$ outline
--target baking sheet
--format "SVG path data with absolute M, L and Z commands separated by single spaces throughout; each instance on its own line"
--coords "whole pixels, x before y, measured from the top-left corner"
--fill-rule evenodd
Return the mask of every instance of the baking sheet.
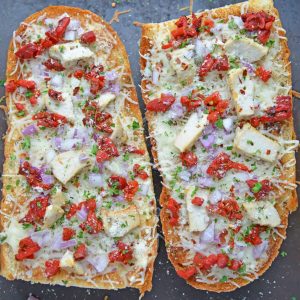
M 190 300 L 194 299 L 209 300 L 244 300 L 251 299 L 293 300 L 300 299 L 300 285 L 299 281 L 300 273 L 300 210 L 290 216 L 287 234 L 288 238 L 280 249 L 288 254 L 284 257 L 279 255 L 269 270 L 259 279 L 249 285 L 231 293 L 219 294 L 196 290 L 185 283 L 185 281 L 177 276 L 172 266 L 167 259 L 163 238 L 159 238 L 159 252 L 155 265 L 152 291 L 146 294 L 143 299 L 176 300 L 183 299 Z M 1 45 L 0 56 L 0 79 L 5 79 L 6 56 L 8 44 L 13 32 L 27 16 L 49 5 L 64 5 L 75 6 L 90 10 L 103 17 L 106 21 L 110 20 L 116 10 L 122 11 L 130 9 L 129 13 L 120 16 L 120 22 L 112 24 L 122 39 L 128 52 L 134 79 L 136 85 L 141 106 L 144 112 L 139 86 L 140 80 L 138 45 L 140 36 L 140 29 L 132 25 L 132 21 L 149 22 L 160 22 L 176 18 L 183 14 L 188 14 L 187 10 L 180 12 L 180 8 L 189 6 L 189 0 L 174 1 L 170 0 L 159 1 L 151 0 L 115 0 L 117 6 L 112 8 L 112 0 L 82 0 L 74 1 L 62 0 L 58 1 L 44 0 L 0 0 L 0 41 Z M 10 281 L 0 278 L 0 300 L 25 300 L 30 293 L 43 300 L 68 299 L 78 299 L 101 300 L 108 296 L 110 300 L 139 299 L 138 290 L 128 289 L 117 291 L 109 291 L 33 284 L 21 281 Z M 300 85 L 300 0 L 277 0 L 274 4 L 279 10 L 284 27 L 287 31 L 293 69 L 293 89 L 300 91 Z M 239 2 L 228 0 L 194 0 L 194 10 L 209 9 Z M 295 124 L 298 137 L 300 133 L 300 100 L 294 99 L 294 112 Z M 161 190 L 160 179 L 157 171 L 154 171 L 155 191 L 158 199 Z M 0 133 L 2 137 L 6 130 L 6 123 L 2 110 L 0 116 Z M 3 153 L 3 144 L 1 140 L 0 149 L 0 171 L 2 175 Z M 299 155 L 297 155 L 298 166 L 297 173 L 299 179 Z M 1 97 L 5 89 L 1 87 Z

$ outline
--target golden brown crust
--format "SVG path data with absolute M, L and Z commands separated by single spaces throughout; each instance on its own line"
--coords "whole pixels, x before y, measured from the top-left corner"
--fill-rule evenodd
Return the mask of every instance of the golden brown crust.
M 143 24 L 142 29 L 142 34 L 140 46 L 140 50 L 141 56 L 140 60 L 141 70 L 144 70 L 147 61 L 142 57 L 148 53 L 152 46 L 152 41 L 155 37 L 156 33 L 162 24 L 170 29 L 173 27 L 176 20 L 173 20 L 158 24 Z M 278 229 L 279 234 L 286 237 L 286 230 L 288 222 L 288 214 L 296 210 L 298 206 L 298 203 L 296 191 L 288 191 L 278 201 L 277 209 L 281 217 L 281 222 L 283 227 Z M 239 286 L 247 285 L 251 281 L 240 278 L 232 280 L 235 284 L 229 282 L 223 283 L 218 283 L 210 284 L 197 282 L 193 277 L 186 282 L 198 289 L 219 292 L 227 292 L 235 290 Z M 167 210 L 166 206 L 168 199 L 168 191 L 164 186 L 159 200 L 162 207 L 160 214 L 163 232 L 165 237 L 166 244 L 170 245 L 179 238 L 169 225 L 170 215 Z M 270 239 L 270 246 L 268 255 L 268 259 L 257 273 L 257 276 L 262 275 L 271 265 L 273 261 L 277 256 L 282 242 L 282 238 L 278 236 L 277 240 Z M 279 19 L 279 12 L 274 8 L 272 0 L 249 0 L 249 11 L 258 11 L 265 10 Z M 242 5 L 246 5 L 246 2 L 212 10 L 212 17 L 225 19 L 230 15 L 240 15 Z M 175 269 L 181 269 L 185 254 L 182 248 L 176 248 L 171 246 L 167 246 L 167 250 L 168 256 Z M 288 82 L 285 83 L 291 86 L 291 68 L 289 59 L 290 53 L 286 39 L 281 39 L 282 59 L 287 67 L 289 74 Z M 294 130 L 293 119 L 286 122 L 288 139 L 294 139 L 296 135 Z M 291 183 L 295 183 L 295 167 L 291 167 L 287 172 L 288 173 L 286 177 Z M 156 147 L 156 141 L 151 137 L 152 153 L 155 163 L 158 165 Z M 154 132 L 151 123 L 153 113 L 147 111 L 146 116 L 149 126 L 149 131 Z M 288 154 L 283 157 L 283 163 L 294 158 L 294 154 Z M 143 92 L 142 96 L 145 103 L 149 101 L 147 93 Z M 148 82 L 145 80 L 142 81 L 142 87 L 144 90 Z M 255 279 L 255 275 L 248 275 L 249 278 Z M 278 27 L 282 27 L 280 20 L 277 23 Z M 282 29 L 281 36 L 285 37 L 284 31 Z M 289 95 L 292 96 L 292 91 Z
M 104 275 L 98 276 L 91 281 L 73 277 L 63 271 L 49 279 L 46 279 L 41 268 L 35 269 L 31 278 L 25 278 L 18 276 L 17 272 L 18 268 L 18 264 L 15 260 L 10 247 L 5 244 L 0 246 L 1 275 L 10 280 L 17 279 L 29 280 L 35 282 L 65 285 L 64 281 L 68 281 L 67 285 L 91 288 L 112 289 L 124 288 L 130 286 L 139 289 L 141 294 L 151 290 L 152 284 L 153 267 L 155 258 L 157 254 L 157 239 L 154 240 L 149 253 L 149 261 L 145 275 L 145 279 L 143 284 L 130 284 L 123 281 L 120 275 L 114 272 Z M 104 21 L 101 17 L 89 11 L 78 8 L 63 6 L 51 6 L 35 13 L 27 18 L 23 23 L 30 23 L 45 13 L 49 18 L 58 16 L 64 13 L 68 13 L 71 17 L 75 17 L 79 19 L 83 22 L 88 16 L 95 22 L 104 26 L 107 31 L 113 36 L 116 41 L 109 58 L 112 64 L 119 64 L 121 57 L 125 73 L 122 79 L 126 83 L 133 85 L 133 81 L 129 62 L 125 47 L 116 33 L 111 26 Z M 7 61 L 7 68 L 6 75 L 7 81 L 17 79 L 18 72 L 12 76 L 10 75 L 15 68 L 17 61 L 14 54 L 13 41 L 11 41 L 9 47 Z M 4 153 L 5 157 L 4 170 L 4 174 L 17 174 L 17 170 L 12 170 L 8 163 L 8 158 L 14 148 L 14 140 L 8 140 L 7 136 L 10 131 L 10 123 L 5 140 L 5 149 Z M 138 104 L 136 104 L 126 101 L 126 105 L 129 109 L 123 112 L 137 118 L 142 125 L 142 116 Z M 1 210 L 10 213 L 12 209 L 11 205 L 6 201 L 7 193 L 3 188 L 3 200 L 1 204 Z M 134 87 L 130 87 L 126 89 L 130 92 L 130 98 L 138 103 L 136 91 Z M 154 214 L 151 219 L 145 224 L 156 229 L 156 217 Z M 141 148 L 146 149 L 143 133 L 140 136 Z M 18 34 L 25 30 L 25 26 L 21 25 L 16 32 Z M 0 221 L 2 228 L 5 222 L 5 218 L 1 215 Z M 9 180 L 4 176 L 3 185 L 5 187 Z M 11 104 L 7 102 L 7 107 Z M 154 212 L 157 210 L 154 208 Z

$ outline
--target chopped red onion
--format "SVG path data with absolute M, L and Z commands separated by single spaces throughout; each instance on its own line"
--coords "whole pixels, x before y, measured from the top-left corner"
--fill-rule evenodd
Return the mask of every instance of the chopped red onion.
M 237 179 L 242 182 L 246 182 L 245 181 L 250 179 L 251 175 L 247 172 L 241 172 L 243 171 L 235 173 L 234 172 L 234 177 Z
M 179 177 L 183 180 L 187 182 L 190 180 L 191 174 L 191 173 L 185 170 L 179 173 Z
M 146 196 L 148 194 L 149 188 L 149 184 L 144 183 L 144 184 L 141 185 L 140 188 L 141 189 L 140 192 L 141 195 Z
M 86 259 L 96 270 L 99 273 L 103 272 L 108 265 L 109 264 L 109 260 L 107 255 L 106 254 L 102 254 L 100 255 L 95 256 L 91 257 L 89 255 Z
M 181 118 L 184 114 L 184 110 L 181 104 L 182 103 L 176 102 L 171 106 L 171 107 L 169 111 L 169 115 L 171 119 L 176 119 Z
M 53 243 L 52 248 L 56 250 L 63 249 L 76 246 L 77 244 L 77 243 L 76 239 L 73 239 L 66 241 L 61 240 L 61 238 L 59 239 Z
M 200 138 L 200 140 L 201 142 L 204 147 L 204 148 L 208 149 L 212 146 L 215 141 L 215 136 L 211 134 L 209 135 L 202 135 Z
M 214 190 L 209 196 L 209 200 L 211 204 L 215 204 L 221 200 L 222 198 L 222 193 L 218 190 Z
M 223 126 L 226 131 L 229 132 L 232 130 L 233 126 L 233 122 L 232 118 L 226 118 L 224 119 L 223 120 Z
M 81 222 L 84 222 L 86 220 L 88 213 L 88 211 L 85 206 L 82 206 L 80 210 L 79 211 L 78 210 L 76 214 L 78 218 Z
M 213 179 L 206 177 L 202 177 L 198 179 L 198 185 L 202 188 L 208 187 L 212 187 L 214 184 L 214 183 Z
M 254 74 L 255 67 L 253 66 L 254 65 L 244 60 L 241 60 L 242 65 L 245 67 L 246 67 L 247 71 L 252 75 Z
M 190 60 L 194 55 L 194 51 L 192 50 L 188 50 L 190 51 L 186 51 L 183 55 L 186 59 Z
M 28 126 L 23 129 L 22 132 L 23 135 L 27 136 L 31 135 L 29 136 L 36 134 L 38 131 L 37 127 L 33 124 L 32 124 Z
M 256 259 L 260 258 L 262 255 L 266 250 L 268 246 L 268 242 L 267 240 L 263 240 L 261 244 L 258 245 L 253 247 L 253 257 Z
M 124 202 L 125 199 L 123 195 L 117 195 L 119 196 L 115 196 L 114 199 L 115 200 L 118 202 Z
M 152 83 L 155 85 L 157 85 L 159 81 L 160 72 L 156 69 L 154 69 L 152 75 Z
M 105 76 L 106 80 L 110 81 L 114 81 L 118 78 L 118 74 L 113 70 L 111 71 L 109 71 L 105 73 Z
M 68 41 L 74 41 L 76 39 L 76 35 L 77 31 L 71 30 L 70 31 L 66 31 L 64 37 L 65 40 Z
M 101 174 L 94 173 L 90 173 L 88 177 L 89 184 L 94 187 L 99 187 L 103 186 L 103 178 Z
M 214 242 L 215 232 L 215 222 L 212 222 L 203 232 L 200 239 L 201 239 L 201 242 L 205 243 L 209 243 Z
M 50 84 L 54 87 L 59 88 L 63 86 L 63 77 L 60 75 L 56 75 L 50 80 Z
M 53 184 L 54 182 L 54 177 L 51 175 L 46 175 L 48 174 L 41 173 L 41 177 L 44 184 Z
M 52 142 L 54 146 L 55 149 L 60 150 L 61 148 L 62 138 L 58 137 L 54 137 L 52 140 Z
M 210 49 L 207 48 L 203 42 L 198 39 L 196 39 L 195 44 L 195 48 L 197 56 L 201 57 L 205 57 L 206 55 L 210 53 Z
M 69 25 L 67 26 L 67 30 L 78 30 L 80 27 L 80 21 L 75 19 L 71 19 Z
M 49 244 L 51 237 L 51 232 L 47 229 L 45 229 L 45 230 L 33 232 L 30 236 L 33 241 L 39 244 L 40 247 L 43 247 Z
M 81 155 L 80 153 L 79 160 L 81 163 L 87 161 L 89 158 L 90 157 L 86 154 L 82 153 Z

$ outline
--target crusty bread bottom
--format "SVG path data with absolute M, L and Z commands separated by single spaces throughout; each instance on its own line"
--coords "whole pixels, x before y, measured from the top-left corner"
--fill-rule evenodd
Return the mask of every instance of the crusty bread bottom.
M 257 276 L 262 275 L 271 265 L 273 261 L 277 256 L 282 242 L 281 236 L 286 236 L 286 230 L 288 223 L 288 214 L 296 210 L 298 205 L 297 195 L 295 190 L 293 191 L 288 191 L 279 199 L 276 207 L 280 214 L 282 227 L 277 229 L 280 235 L 276 240 L 270 239 L 269 246 L 268 259 L 257 273 Z M 167 190 L 164 186 L 159 200 L 162 207 L 160 214 L 163 232 L 166 240 L 168 257 L 176 269 L 181 269 L 185 256 L 184 248 L 173 247 L 171 243 L 180 239 L 169 224 L 170 216 L 166 207 L 169 195 Z M 142 57 L 147 54 L 151 48 L 154 39 L 162 24 L 170 29 L 174 26 L 175 19 L 159 24 L 144 24 L 142 27 L 142 34 L 140 46 L 140 51 L 142 56 L 140 60 L 141 69 L 144 70 L 147 61 Z M 186 281 L 195 288 L 205 290 L 217 292 L 227 292 L 235 290 L 239 286 L 243 286 L 248 284 L 252 281 L 240 278 L 232 280 L 235 284 L 228 282 L 210 284 L 196 281 L 192 278 Z M 226 19 L 230 15 L 241 15 L 241 8 L 247 3 L 239 3 L 232 5 L 215 9 L 211 11 L 212 17 Z M 279 18 L 279 12 L 274 8 L 272 0 L 249 0 L 249 11 L 259 11 L 264 10 Z M 287 67 L 289 74 L 289 78 L 286 84 L 291 86 L 291 68 L 289 62 L 290 51 L 288 50 L 287 40 L 281 38 L 281 59 Z M 294 129 L 293 118 L 285 123 L 287 129 L 286 136 L 287 139 L 294 139 L 296 135 Z M 295 184 L 295 167 L 291 167 L 287 172 L 286 179 Z M 148 123 L 150 134 L 154 131 L 152 124 L 153 116 L 153 112 L 147 112 L 146 116 Z M 157 157 L 155 138 L 151 138 L 152 149 L 152 153 L 155 163 L 159 164 Z M 281 159 L 285 162 L 294 159 L 294 154 L 287 154 Z M 147 90 L 146 86 L 149 82 L 143 79 L 142 84 L 143 90 Z M 147 93 L 143 92 L 143 98 L 145 103 L 149 102 Z M 249 274 L 249 277 L 255 280 L 256 276 Z M 280 20 L 277 25 L 282 28 Z M 284 36 L 283 30 L 280 35 Z M 290 96 L 292 97 L 291 91 Z
M 141 294 L 151 290 L 152 286 L 153 265 L 157 252 L 157 241 L 155 237 L 149 252 L 149 261 L 145 275 L 144 283 L 138 284 L 139 283 L 131 284 L 122 280 L 120 275 L 114 272 L 98 276 L 89 281 L 78 277 L 68 275 L 68 273 L 63 271 L 49 279 L 45 278 L 41 268 L 33 270 L 32 276 L 25 277 L 18 274 L 19 265 L 16 261 L 10 247 L 6 244 L 1 245 L 0 249 L 1 267 L 1 275 L 10 280 L 17 279 L 21 279 L 33 282 L 92 288 L 109 289 L 115 289 L 129 287 L 133 287 L 139 289 Z M 111 66 L 118 65 L 119 59 L 123 58 L 124 71 L 125 75 L 121 78 L 129 86 L 133 84 L 130 66 L 127 54 L 124 46 L 117 34 L 101 17 L 89 11 L 78 8 L 63 6 L 50 6 L 28 17 L 24 22 L 25 24 L 33 21 L 44 14 L 50 18 L 54 18 L 64 13 L 68 13 L 71 17 L 75 17 L 83 22 L 88 16 L 93 21 L 102 25 L 113 36 L 116 41 L 109 58 Z M 17 170 L 11 170 L 8 161 L 8 157 L 14 150 L 14 139 L 8 140 L 7 136 L 11 128 L 10 124 L 8 124 L 8 129 L 5 141 L 5 149 L 4 153 L 5 157 L 4 170 L 4 174 L 17 174 Z M 7 81 L 17 79 L 17 74 L 10 75 L 15 68 L 17 61 L 14 52 L 13 43 L 11 40 L 8 52 L 7 67 L 6 77 Z M 124 109 L 124 114 L 135 116 L 142 124 L 142 117 L 138 105 L 130 102 L 126 101 L 126 105 L 128 109 Z M 0 208 L 9 215 L 13 209 L 7 199 L 7 191 L 3 188 L 3 199 Z M 130 94 L 131 99 L 138 101 L 135 88 L 130 86 L 127 90 Z M 146 225 L 156 229 L 156 217 L 154 214 Z M 145 148 L 143 133 L 140 135 L 141 148 Z M 1 215 L 0 221 L 2 229 L 7 219 Z M 22 24 L 16 33 L 18 34 L 26 29 Z M 7 177 L 3 177 L 3 186 L 9 183 Z M 7 102 L 7 107 L 11 104 Z

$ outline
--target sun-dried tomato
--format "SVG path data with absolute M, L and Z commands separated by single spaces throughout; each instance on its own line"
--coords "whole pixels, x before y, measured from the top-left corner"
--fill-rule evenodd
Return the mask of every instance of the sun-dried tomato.
M 19 169 L 19 174 L 25 176 L 27 181 L 29 185 L 33 187 L 37 187 L 41 188 L 45 190 L 48 190 L 52 188 L 53 184 L 47 184 L 43 183 L 41 175 L 39 170 L 36 168 L 30 165 L 31 164 L 27 161 L 25 161 L 21 163 Z
M 234 169 L 243 171 L 247 172 L 251 172 L 251 170 L 245 165 L 240 163 L 234 162 L 230 159 L 229 155 L 223 152 L 221 152 L 211 163 L 206 171 L 208 175 L 215 177 L 219 179 L 223 178 L 229 170 Z
M 143 155 L 145 154 L 145 150 L 144 149 L 140 149 L 134 146 L 128 145 L 126 145 L 123 149 L 124 152 L 127 153 L 131 153 L 139 155 Z
M 45 273 L 47 277 L 48 278 L 49 278 L 57 274 L 60 270 L 60 261 L 56 259 L 53 259 L 45 261 Z
M 98 142 L 99 149 L 96 155 L 96 159 L 98 163 L 100 163 L 110 159 L 113 157 L 115 157 L 119 156 L 119 153 L 117 148 L 111 139 L 107 137 L 99 137 L 97 142 Z
M 139 185 L 137 181 L 133 180 L 134 181 L 129 181 L 124 189 L 124 196 L 127 201 L 132 201 L 139 188 Z
M 197 165 L 198 159 L 196 155 L 191 151 L 187 151 L 180 153 L 180 158 L 182 162 L 182 166 L 183 165 L 189 168 L 193 166 Z
M 226 200 L 220 201 L 215 205 L 216 204 L 211 204 L 207 206 L 207 210 L 211 213 L 215 213 L 227 218 L 230 220 L 241 220 L 243 217 L 239 206 L 236 200 L 234 199 L 230 199 Z
M 275 21 L 275 17 L 270 15 L 269 15 L 263 11 L 259 12 L 242 14 L 241 17 L 244 23 L 244 27 L 247 31 L 254 32 L 252 31 L 257 31 L 257 37 L 259 41 L 263 44 L 264 44 L 268 41 L 273 23 Z
M 37 120 L 37 125 L 40 126 L 50 128 L 55 128 L 68 122 L 66 117 L 56 113 L 52 113 L 44 111 L 41 112 L 39 112 L 32 117 L 33 120 Z
M 62 71 L 66 70 L 65 69 L 61 63 L 57 60 L 52 58 L 50 58 L 44 62 L 43 61 L 43 65 L 49 70 Z
M 42 221 L 45 215 L 46 209 L 49 204 L 49 196 L 40 196 L 31 201 L 30 200 L 28 212 L 26 213 L 25 217 L 20 220 L 20 223 L 28 223 L 33 224 L 36 222 Z
M 96 40 L 96 36 L 94 32 L 93 31 L 89 31 L 87 32 L 83 34 L 82 34 L 80 39 L 82 43 L 89 44 L 94 43 Z
M 138 164 L 134 164 L 133 169 L 134 176 L 137 177 L 141 178 L 142 180 L 146 180 L 149 176 L 145 170 L 144 172 L 144 169 Z
M 213 254 L 206 256 L 204 254 L 200 253 L 196 253 L 193 260 L 194 264 L 202 271 L 207 271 L 211 269 L 217 262 L 218 258 L 217 259 L 217 255 Z
M 229 65 L 228 58 L 226 55 L 220 56 L 222 57 L 214 58 L 211 54 L 207 54 L 203 62 L 200 67 L 199 72 L 199 76 L 201 81 L 202 80 L 208 75 L 208 73 L 214 70 L 221 71 L 225 71 L 229 70 Z
M 14 256 L 17 261 L 21 261 L 25 259 L 34 259 L 34 254 L 41 249 L 40 246 L 29 237 L 27 237 L 20 240 L 19 245 L 18 253 Z
M 247 180 L 246 182 L 249 187 L 257 200 L 259 200 L 266 197 L 269 193 L 269 192 L 273 190 L 272 186 L 270 181 L 266 179 L 259 182 L 260 181 L 256 180 L 252 179 L 253 180 Z
M 194 197 L 191 202 L 193 205 L 198 206 L 202 206 L 204 202 L 204 199 L 200 197 Z
M 250 119 L 250 122 L 253 127 L 257 127 L 261 124 L 269 123 L 282 122 L 289 119 L 292 115 L 292 104 L 291 97 L 289 96 L 277 96 L 276 99 L 276 105 L 268 109 L 267 108 L 266 114 L 260 117 L 254 117 Z
M 75 234 L 75 230 L 71 228 L 64 227 L 63 230 L 63 238 L 62 236 L 63 241 L 67 241 L 71 239 L 74 235 Z
M 166 207 L 171 213 L 171 217 L 169 222 L 170 224 L 170 225 L 174 226 L 178 225 L 179 217 L 179 211 L 181 206 L 180 205 L 176 200 L 170 197 L 169 198 Z
M 195 274 L 197 273 L 197 270 L 195 266 L 190 266 L 186 268 L 181 270 L 176 270 L 176 273 L 182 278 L 186 280 L 190 278 Z
M 88 213 L 86 221 L 84 222 L 79 225 L 82 230 L 85 231 L 86 231 L 91 234 L 95 234 L 100 232 L 103 228 L 103 224 L 101 220 L 97 217 L 95 212 L 91 210 Z
M 127 187 L 127 182 L 125 178 L 121 176 L 113 175 L 109 178 L 108 183 L 108 185 L 109 187 L 116 186 L 117 189 L 121 190 L 125 189 L 126 185 Z
M 105 83 L 105 76 L 103 76 L 103 73 L 104 69 L 102 65 L 97 65 L 99 66 L 93 66 L 90 72 L 89 72 L 85 74 L 85 78 L 90 82 L 90 92 L 94 95 L 95 95 L 104 87 Z
M 80 79 L 84 76 L 84 71 L 82 70 L 76 70 L 73 75 L 75 78 Z
M 262 240 L 259 235 L 263 231 L 261 226 L 257 225 L 251 229 L 251 230 L 249 234 L 248 234 L 244 237 L 244 241 L 247 243 L 250 243 L 255 246 L 261 244 L 262 242 Z
M 272 71 L 265 70 L 265 69 L 261 66 L 256 69 L 255 73 L 262 81 L 266 82 L 271 78 L 272 72 Z
M 113 263 L 116 262 L 121 262 L 125 264 L 128 264 L 129 261 L 132 260 L 133 256 L 133 251 L 130 246 L 120 241 L 118 241 L 117 244 L 118 249 L 113 251 L 109 252 L 108 257 L 109 255 L 109 261 Z
M 53 99 L 54 100 L 58 101 L 62 101 L 64 100 L 62 96 L 62 92 L 56 91 L 52 89 L 49 89 L 48 92 L 49 97 Z
M 29 43 L 22 46 L 21 46 L 15 54 L 19 59 L 30 59 L 34 58 L 41 53 L 41 46 L 38 45 L 34 43 Z
M 160 98 L 157 98 L 152 100 L 146 104 L 146 108 L 148 111 L 161 112 L 165 112 L 170 109 L 170 108 L 175 101 L 176 99 L 175 97 L 169 94 L 164 94 L 162 93 Z
M 74 256 L 75 261 L 79 261 L 84 259 L 87 255 L 87 249 L 85 244 L 81 243 L 77 248 L 75 251 L 73 256 Z
M 205 97 L 203 95 L 193 91 L 190 97 L 186 96 L 182 96 L 180 100 L 183 106 L 185 106 L 188 112 L 189 112 L 196 109 L 197 108 L 201 105 Z

